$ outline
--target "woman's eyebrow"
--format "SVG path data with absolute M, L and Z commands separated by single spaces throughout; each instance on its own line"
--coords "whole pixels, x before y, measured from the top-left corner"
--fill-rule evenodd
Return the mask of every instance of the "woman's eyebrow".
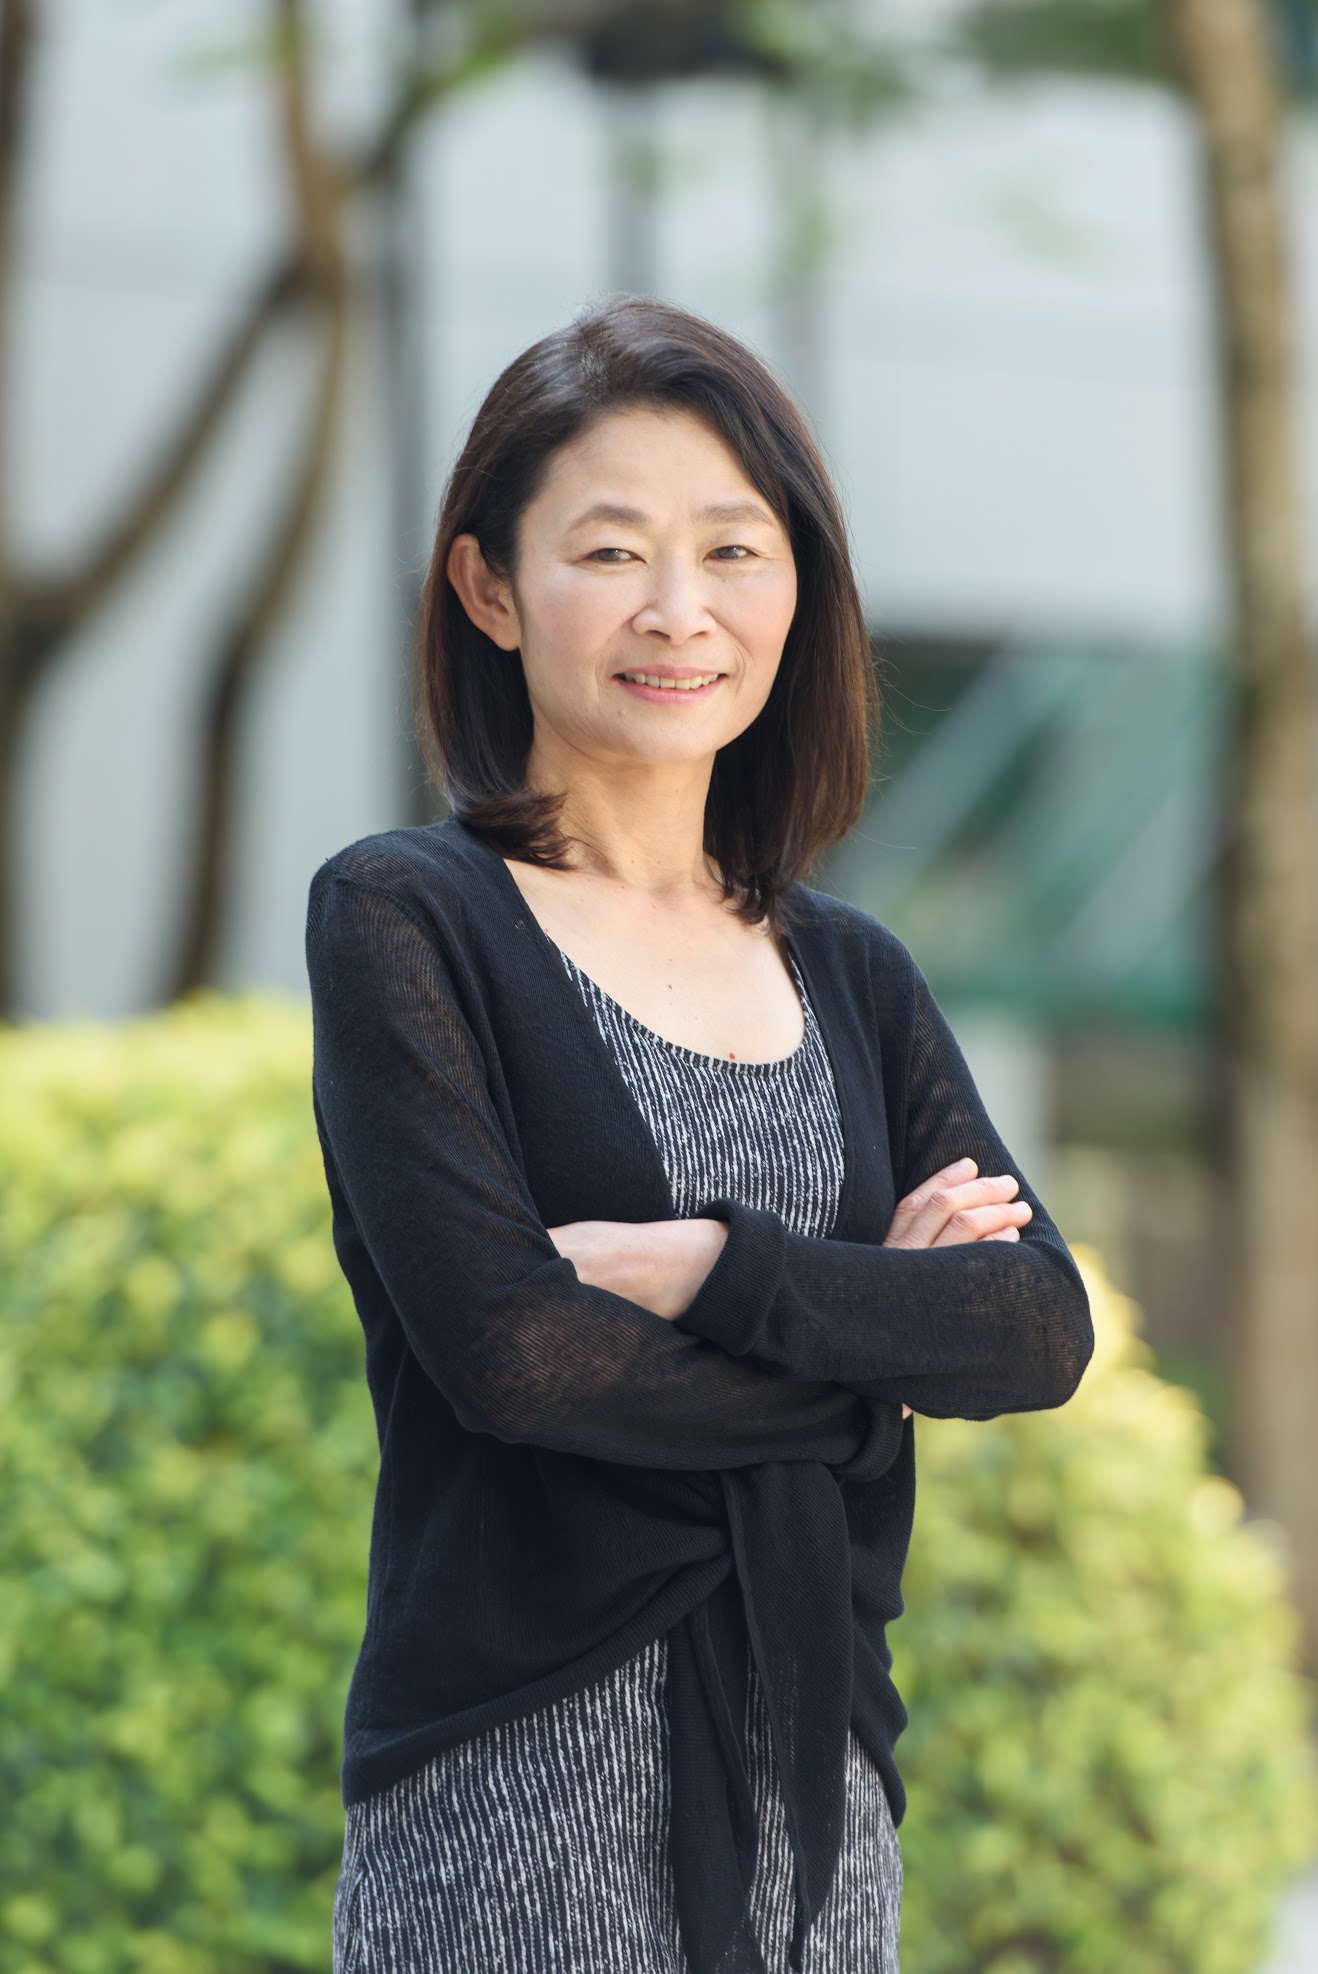
M 701 522 L 723 522 L 754 521 L 774 525 L 774 516 L 759 503 L 748 500 L 734 500 L 708 506 L 698 512 L 695 518 Z M 639 527 L 645 525 L 650 517 L 637 508 L 610 502 L 595 503 L 570 523 L 571 529 L 602 522 L 618 525 Z
M 602 502 L 594 505 L 573 520 L 569 527 L 575 529 L 592 523 L 607 522 L 625 526 L 642 526 L 648 518 L 641 510 L 614 503 Z
M 751 500 L 734 500 L 707 507 L 699 512 L 696 518 L 702 521 L 756 521 L 774 525 L 775 518 L 770 511 L 759 503 Z

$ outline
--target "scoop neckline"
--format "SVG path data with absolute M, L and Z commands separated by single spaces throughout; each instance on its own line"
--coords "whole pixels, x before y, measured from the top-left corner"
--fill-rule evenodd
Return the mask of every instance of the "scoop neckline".
M 573 966 L 598 994 L 643 1036 L 686 1059 L 703 1064 L 715 1064 L 733 1071 L 755 1070 L 784 1073 L 802 1058 L 810 1042 L 814 1017 L 804 977 L 789 935 L 784 935 L 783 946 L 803 1010 L 805 1027 L 801 1041 L 787 1056 L 758 1060 L 743 1060 L 700 1052 L 653 1031 L 573 961 L 542 925 L 516 880 L 502 851 L 463 824 L 464 832 L 499 868 L 502 884 L 522 908 L 544 945 Z
M 678 1056 L 703 1065 L 712 1065 L 732 1071 L 787 1072 L 803 1055 L 810 1044 L 813 1015 L 803 977 L 792 953 L 788 950 L 787 957 L 804 1015 L 804 1031 L 801 1041 L 785 1056 L 766 1059 L 742 1059 L 701 1052 L 674 1041 L 649 1027 L 611 995 L 545 932 L 545 937 L 564 962 L 577 973 L 604 1002 L 647 1040 Z

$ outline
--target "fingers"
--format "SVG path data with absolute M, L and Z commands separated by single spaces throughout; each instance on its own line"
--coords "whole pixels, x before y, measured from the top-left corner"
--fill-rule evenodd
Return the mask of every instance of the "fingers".
M 1011 1228 L 1014 1237 L 1031 1216 L 1030 1206 L 1013 1198 L 1020 1186 L 1012 1174 L 977 1177 L 975 1163 L 967 1158 L 938 1172 L 905 1198 L 895 1211 L 886 1244 L 911 1248 L 964 1243 L 994 1237 Z
M 962 1244 L 1000 1236 L 1009 1231 L 1019 1238 L 1019 1230 L 1032 1216 L 1032 1209 L 1027 1202 L 1007 1200 L 999 1202 L 961 1207 L 953 1212 L 930 1244 L 934 1246 Z
M 927 1220 L 927 1210 L 941 1189 L 972 1181 L 979 1170 L 975 1161 L 966 1157 L 936 1172 L 897 1204 L 884 1244 L 903 1247 L 921 1247 L 929 1245 L 942 1222 L 936 1215 L 932 1224 Z
M 921 1210 L 940 1187 L 964 1182 L 973 1179 L 979 1171 L 975 1161 L 967 1157 L 957 1161 L 935 1173 L 901 1201 L 896 1208 L 894 1219 L 905 1214 L 913 1215 Z

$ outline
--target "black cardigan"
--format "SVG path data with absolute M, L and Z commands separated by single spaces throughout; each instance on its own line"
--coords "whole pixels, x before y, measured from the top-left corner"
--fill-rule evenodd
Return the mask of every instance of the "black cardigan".
M 342 1787 L 348 1805 L 418 1769 L 437 1752 L 599 1679 L 668 1633 L 673 1867 L 686 1955 L 695 1974 L 762 1968 L 743 1900 L 754 1858 L 754 1812 L 725 1696 L 736 1684 L 710 1595 L 734 1569 L 769 1715 L 797 1877 L 792 1966 L 826 1894 L 841 1843 L 848 1727 L 879 1767 L 897 1823 L 905 1801 L 892 1747 L 908 1718 L 892 1681 L 885 1626 L 903 1610 L 900 1586 L 914 1507 L 914 1422 L 900 1411 L 972 1418 L 1060 1405 L 1075 1389 L 1093 1348 L 1086 1293 L 1066 1246 L 1022 1177 L 1034 1215 L 1020 1240 L 911 1251 L 882 1247 L 897 1198 L 957 1156 L 1021 1177 L 989 1121 L 952 1035 L 904 945 L 865 912 L 798 884 L 789 934 L 833 1067 L 844 1127 L 845 1179 L 833 1237 L 794 1235 L 776 1215 L 717 1198 L 701 1207 L 730 1226 L 723 1250 L 687 1313 L 674 1324 L 578 1278 L 545 1229 L 579 1219 L 671 1219 L 673 1201 L 655 1143 L 586 1006 L 497 851 L 452 818 L 363 840 L 330 859 L 312 880 L 307 939 L 315 1034 L 314 1095 L 339 1255 L 361 1318 L 382 1456 L 370 1547 L 365 1633 L 347 1699 Z

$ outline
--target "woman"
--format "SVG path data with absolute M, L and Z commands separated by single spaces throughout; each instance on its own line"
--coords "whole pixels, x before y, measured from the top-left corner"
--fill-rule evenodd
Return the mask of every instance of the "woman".
M 340 1258 L 362 1319 L 381 1448 L 364 1639 L 348 1697 L 342 1782 L 348 1825 L 335 1905 L 335 1974 L 778 1974 L 895 1974 L 904 1795 L 892 1751 L 907 1717 L 888 1670 L 915 1489 L 912 1410 L 974 1418 L 1064 1403 L 1093 1349 L 1085 1292 L 1067 1250 L 995 1134 L 947 1027 L 907 950 L 878 922 L 800 881 L 812 858 L 854 825 L 866 790 L 874 692 L 869 648 L 837 502 L 803 418 L 753 354 L 709 323 L 658 302 L 628 299 L 598 309 L 518 357 L 491 388 L 448 485 L 417 632 L 418 709 L 453 813 L 439 825 L 369 838 L 334 857 L 313 880 L 307 942 L 315 1021 L 315 1098 Z

